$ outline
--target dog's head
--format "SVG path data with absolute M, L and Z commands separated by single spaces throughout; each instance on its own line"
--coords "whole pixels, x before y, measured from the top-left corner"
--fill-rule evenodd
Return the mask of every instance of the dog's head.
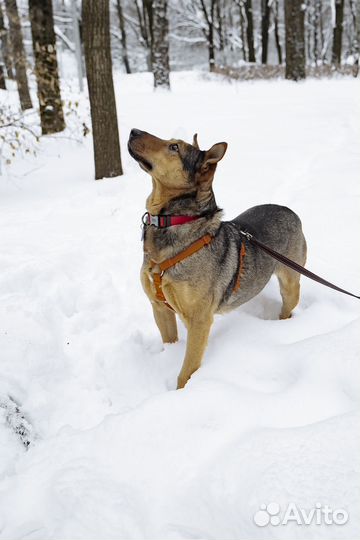
M 181 140 L 174 139 L 164 140 L 148 133 L 137 129 L 131 129 L 128 145 L 129 154 L 139 163 L 141 168 L 151 175 L 154 181 L 161 184 L 166 190 L 184 192 L 198 190 L 205 191 L 211 189 L 211 185 L 217 164 L 225 154 L 228 143 L 222 142 L 215 144 L 207 151 L 200 151 L 197 141 L 197 135 L 194 135 L 193 143 L 189 144 Z

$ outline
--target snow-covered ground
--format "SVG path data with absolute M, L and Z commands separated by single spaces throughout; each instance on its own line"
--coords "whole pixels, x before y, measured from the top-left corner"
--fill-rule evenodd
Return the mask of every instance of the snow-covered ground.
M 15 161 L 0 178 L 0 397 L 10 395 L 18 401 L 35 432 L 36 441 L 27 452 L 6 424 L 4 410 L 0 408 L 0 539 L 134 539 L 143 538 L 236 540 L 298 538 L 354 539 L 360 537 L 359 502 L 359 403 L 360 399 L 359 352 L 360 319 L 359 302 L 302 278 L 302 299 L 291 320 L 277 321 L 281 301 L 276 281 L 272 281 L 259 296 L 235 312 L 215 320 L 203 365 L 181 392 L 174 389 L 185 349 L 185 330 L 180 326 L 181 342 L 163 347 L 138 275 L 142 257 L 140 221 L 151 180 L 126 153 L 128 131 L 134 126 L 167 138 L 173 136 L 189 140 L 197 131 L 202 149 L 222 140 L 229 142 L 228 152 L 218 168 L 214 186 L 218 202 L 228 219 L 254 204 L 274 202 L 290 206 L 301 216 L 308 243 L 308 267 L 341 286 L 360 293 L 359 221 L 360 169 L 359 80 L 346 79 L 329 81 L 232 83 L 192 73 L 174 74 L 172 93 L 153 93 L 149 74 L 117 77 L 116 82 L 123 162 L 126 174 L 120 178 L 94 182 L 91 138 L 81 145 L 59 137 L 43 142 L 39 157 Z M 289 504 L 306 513 L 316 512 L 311 524 L 281 523 Z M 348 522 L 341 525 L 341 511 L 326 520 L 327 507 L 348 512 Z M 261 527 L 269 518 L 260 505 L 272 503 L 273 522 Z

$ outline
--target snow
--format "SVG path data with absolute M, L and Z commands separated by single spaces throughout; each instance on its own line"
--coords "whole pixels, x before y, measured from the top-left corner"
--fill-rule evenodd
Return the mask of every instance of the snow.
M 187 72 L 172 75 L 172 93 L 153 92 L 150 74 L 116 77 L 124 177 L 94 182 L 91 139 L 81 144 L 59 137 L 43 141 L 38 158 L 17 159 L 0 178 L 0 344 L 1 366 L 0 395 L 15 398 L 37 438 L 27 451 L 7 424 L 4 409 L 0 409 L 0 538 L 37 540 L 159 538 L 180 539 L 359 538 L 359 334 L 360 318 L 358 302 L 303 278 L 301 300 L 291 320 L 279 321 L 280 299 L 277 283 L 273 279 L 260 295 L 236 311 L 215 320 L 203 365 L 181 392 L 174 389 L 185 351 L 185 330 L 180 324 L 180 343 L 163 346 L 138 278 L 142 255 L 140 220 L 151 182 L 126 152 L 127 133 L 134 126 L 165 138 L 180 137 L 190 141 L 197 131 L 202 149 L 222 140 L 229 142 L 228 152 L 218 168 L 214 184 L 217 200 L 229 219 L 252 205 L 270 202 L 288 205 L 301 216 L 308 245 L 308 268 L 358 294 L 360 262 L 358 253 L 360 141 L 358 81 L 353 79 L 230 83 L 218 77 Z M 290 502 L 310 511 L 317 503 L 348 511 L 349 519 L 345 525 L 256 525 L 252 519 L 262 504 L 278 503 L 283 511 Z

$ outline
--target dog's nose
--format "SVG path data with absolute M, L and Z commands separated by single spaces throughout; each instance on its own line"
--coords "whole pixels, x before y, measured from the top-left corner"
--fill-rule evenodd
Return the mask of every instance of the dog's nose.
M 135 128 L 131 130 L 130 134 L 130 138 L 134 138 L 139 136 L 142 135 L 143 132 L 141 130 L 137 129 L 135 129 Z

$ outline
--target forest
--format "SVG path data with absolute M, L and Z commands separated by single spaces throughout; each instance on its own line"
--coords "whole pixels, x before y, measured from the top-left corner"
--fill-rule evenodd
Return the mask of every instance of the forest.
M 360 538 L 360 375 L 359 334 L 360 259 L 357 246 L 360 221 L 360 78 L 359 74 L 360 0 L 0 0 L 0 540 L 281 540 L 347 540 Z M 281 272 L 283 254 L 330 283 L 358 296 L 354 298 L 302 275 L 296 270 Z M 269 247 L 279 258 L 269 258 Z
M 8 159 L 23 145 L 20 141 L 32 133 L 35 138 L 63 131 L 66 123 L 60 87 L 67 79 L 63 58 L 71 56 L 76 63 L 79 89 L 83 90 L 86 75 L 90 99 L 96 173 L 96 178 L 121 175 L 122 171 L 112 71 L 116 69 L 128 74 L 145 71 L 153 72 L 154 88 L 170 89 L 170 72 L 193 69 L 207 70 L 236 80 L 283 78 L 298 81 L 307 77 L 325 77 L 358 74 L 360 30 L 360 2 L 352 0 L 104 0 L 79 2 L 74 0 L 2 0 L 0 4 L 0 33 L 1 39 L 0 88 L 4 90 L 16 80 L 20 108 L 8 107 L 3 95 L 0 105 L 0 123 L 3 159 Z M 24 111 L 38 110 L 41 122 L 41 135 L 34 120 L 30 125 L 24 117 Z M 31 98 L 28 85 L 37 87 L 37 101 Z M 83 131 L 86 135 L 90 126 L 83 124 Z

